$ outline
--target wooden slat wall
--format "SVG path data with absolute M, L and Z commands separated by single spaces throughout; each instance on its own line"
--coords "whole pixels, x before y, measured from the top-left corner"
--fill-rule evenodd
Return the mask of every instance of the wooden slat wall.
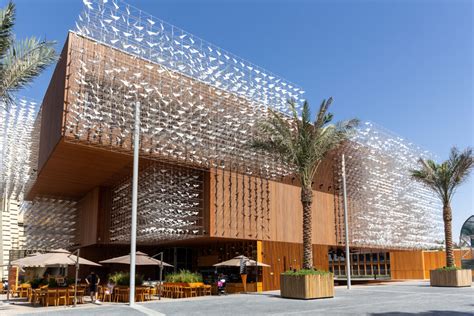
M 390 252 L 391 276 L 392 279 L 429 279 L 430 275 L 430 270 L 432 270 L 446 266 L 445 251 L 396 251 Z M 455 265 L 459 267 L 461 266 L 461 254 L 460 250 L 454 250 L 455 260 Z
M 226 171 L 217 170 L 217 186 L 215 178 L 216 171 L 210 170 L 210 236 L 225 238 L 233 238 L 276 241 L 298 243 L 302 242 L 302 221 L 301 190 L 299 186 L 269 180 L 269 214 L 264 203 L 264 211 L 261 210 L 260 189 L 260 179 Z M 313 191 L 313 244 L 336 245 L 334 195 L 331 189 L 332 178 L 329 178 L 330 171 L 324 170 L 326 179 L 321 181 L 323 183 L 313 185 L 319 189 Z M 252 194 L 249 202 L 248 198 L 249 191 L 247 191 L 249 177 L 251 181 Z M 246 192 L 242 192 L 242 181 L 245 182 Z M 256 184 L 258 193 L 253 192 Z M 244 193 L 245 199 L 241 200 Z M 229 185 L 232 178 L 232 186 Z M 242 205 L 246 207 L 242 211 Z
M 262 262 L 272 265 L 268 267 L 263 268 L 263 291 L 276 290 L 280 288 L 280 274 L 285 271 L 291 268 L 301 269 L 302 265 L 302 261 L 303 251 L 302 244 L 266 241 L 262 241 Z M 315 267 L 324 270 L 328 271 L 328 246 L 322 245 L 313 245 L 313 262 Z
M 60 139 L 62 135 L 64 102 L 65 98 L 66 76 L 68 62 L 69 40 L 67 39 L 61 53 L 59 62 L 57 64 L 42 103 L 42 115 L 39 150 L 38 163 L 38 171 L 41 172 L 42 168 Z
M 79 245 L 83 247 L 85 246 L 92 245 L 97 243 L 98 221 L 99 197 L 99 188 L 97 187 L 85 195 L 83 199 L 79 202 L 78 207 L 78 221 L 80 229 L 79 228 L 78 241 Z
M 110 223 L 111 219 L 112 197 L 112 192 L 110 187 L 100 187 L 99 192 L 99 202 L 98 217 L 98 221 L 97 232 L 97 243 L 105 243 L 105 244 L 110 242 Z
M 419 250 L 414 251 L 396 251 L 390 252 L 391 276 L 392 279 L 424 279 L 424 258 L 423 251 Z
M 424 261 L 424 278 L 429 280 L 430 276 L 430 270 L 432 270 L 446 266 L 446 255 L 445 251 L 423 251 Z M 461 254 L 460 250 L 454 250 L 455 264 L 457 267 L 461 267 Z

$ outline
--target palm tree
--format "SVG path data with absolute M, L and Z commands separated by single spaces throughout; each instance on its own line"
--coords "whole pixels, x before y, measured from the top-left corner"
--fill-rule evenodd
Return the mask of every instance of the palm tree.
M 282 161 L 293 167 L 301 185 L 301 201 L 303 208 L 303 269 L 309 269 L 313 267 L 312 250 L 312 182 L 321 162 L 329 152 L 345 140 L 358 124 L 358 120 L 354 119 L 330 125 L 333 115 L 327 112 L 332 102 L 332 97 L 321 103 L 318 114 L 314 122 L 312 122 L 309 104 L 305 100 L 300 118 L 297 111 L 295 101 L 289 99 L 288 103 L 291 115 L 287 116 L 279 112 L 270 109 L 268 119 L 258 124 L 260 135 L 253 140 L 253 147 L 279 156 Z
M 18 41 L 14 37 L 12 33 L 15 21 L 15 6 L 11 1 L 7 6 L 0 11 L 0 102 L 6 111 L 13 100 L 13 94 L 30 83 L 49 65 L 57 59 L 54 47 L 55 42 L 40 40 L 33 37 Z
M 443 205 L 443 216 L 445 236 L 446 259 L 447 267 L 454 267 L 454 260 L 452 234 L 452 212 L 450 204 L 453 196 L 457 188 L 461 184 L 467 179 L 470 172 L 474 166 L 474 159 L 472 149 L 468 148 L 461 153 L 456 147 L 453 147 L 448 160 L 440 164 L 438 164 L 432 160 L 419 159 L 420 169 L 416 170 L 411 170 L 411 174 L 414 179 L 422 183 L 435 192 L 440 199 Z

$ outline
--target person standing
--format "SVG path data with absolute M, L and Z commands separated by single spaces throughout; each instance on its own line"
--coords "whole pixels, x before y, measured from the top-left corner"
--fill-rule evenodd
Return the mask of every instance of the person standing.
M 87 277 L 86 279 L 86 283 L 88 284 L 90 291 L 90 295 L 92 303 L 93 303 L 97 302 L 96 298 L 97 290 L 98 285 L 100 281 L 100 277 L 99 279 L 98 274 L 97 276 L 93 270 Z

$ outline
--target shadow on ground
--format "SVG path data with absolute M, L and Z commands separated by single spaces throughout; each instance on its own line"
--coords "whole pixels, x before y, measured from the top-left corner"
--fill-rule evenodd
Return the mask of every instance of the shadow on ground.
M 376 316 L 405 316 L 409 315 L 428 316 L 470 316 L 474 315 L 474 311 L 473 313 L 462 312 L 452 311 L 448 311 L 432 310 L 434 311 L 429 311 L 417 313 L 401 312 L 397 312 L 377 313 L 373 313 L 369 315 Z

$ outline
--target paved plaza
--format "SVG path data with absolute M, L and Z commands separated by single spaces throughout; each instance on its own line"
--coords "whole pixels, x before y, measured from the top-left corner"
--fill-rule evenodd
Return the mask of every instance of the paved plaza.
M 187 299 L 157 301 L 139 304 L 137 308 L 133 309 L 123 304 L 105 304 L 98 306 L 89 303 L 75 309 L 70 307 L 65 308 L 61 307 L 40 308 L 8 306 L 0 310 L 0 315 L 31 315 L 35 314 L 56 315 L 123 315 L 131 316 L 138 315 L 211 315 L 221 316 L 230 315 L 374 315 L 474 315 L 474 288 L 437 288 L 429 287 L 429 282 L 394 282 L 374 285 L 361 285 L 355 286 L 349 291 L 344 287 L 336 287 L 336 297 L 332 299 L 312 300 L 293 300 L 279 298 L 279 291 L 256 294 L 242 294 L 217 297 L 206 297 Z

